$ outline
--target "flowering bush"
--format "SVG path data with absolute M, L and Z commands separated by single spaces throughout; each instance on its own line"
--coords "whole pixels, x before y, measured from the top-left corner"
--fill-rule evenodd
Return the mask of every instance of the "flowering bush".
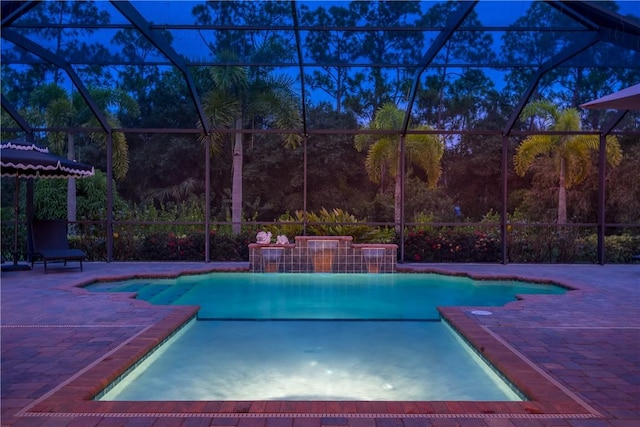
M 141 240 L 140 249 L 138 253 L 138 260 L 186 260 L 194 261 L 203 260 L 205 256 L 204 234 L 200 232 L 193 232 L 186 235 L 178 235 L 170 233 L 155 233 L 144 236 Z M 210 243 L 210 259 L 214 261 L 249 261 L 248 245 L 254 230 L 244 230 L 239 234 L 218 230 L 212 230 L 209 235 Z
M 204 246 L 199 244 L 195 235 L 177 235 L 173 233 L 154 233 L 145 236 L 142 242 L 140 253 L 141 259 L 162 260 L 192 260 L 201 258 L 204 251 Z
M 405 259 L 409 262 L 497 262 L 501 261 L 500 242 L 499 238 L 492 234 L 469 227 L 456 228 L 446 227 L 439 228 L 433 227 L 415 227 L 407 230 L 405 240 Z
M 491 216 L 486 221 L 475 225 L 444 226 L 434 225 L 431 219 L 426 218 L 425 222 L 405 229 L 404 262 L 501 262 L 501 245 L 498 221 Z M 530 224 L 520 221 L 507 224 L 507 240 L 508 262 L 521 263 L 597 263 L 597 236 L 595 227 L 559 227 L 555 225 Z M 118 224 L 113 232 L 113 256 L 115 260 L 128 261 L 203 261 L 205 256 L 205 236 L 201 225 L 179 225 L 166 223 L 148 225 Z M 240 234 L 232 233 L 230 226 L 213 227 L 210 232 L 210 261 L 249 261 L 248 245 L 254 241 L 259 230 L 269 230 L 275 235 L 287 235 L 291 241 L 303 231 L 296 221 L 302 217 L 288 217 L 272 224 L 244 226 Z M 355 242 L 391 243 L 401 244 L 392 227 L 377 227 L 360 223 L 344 225 L 340 222 L 353 219 L 351 215 L 337 210 L 323 212 L 311 217 L 318 222 L 308 229 L 308 234 L 312 231 L 329 235 L 352 235 Z M 71 245 L 86 252 L 89 260 L 107 260 L 106 233 L 104 223 L 80 223 L 75 226 L 76 234 L 69 236 Z M 631 263 L 633 255 L 640 254 L 640 236 L 637 229 L 625 229 L 618 235 L 605 236 L 605 254 L 607 263 Z M 10 254 L 11 248 L 7 245 L 5 251 Z

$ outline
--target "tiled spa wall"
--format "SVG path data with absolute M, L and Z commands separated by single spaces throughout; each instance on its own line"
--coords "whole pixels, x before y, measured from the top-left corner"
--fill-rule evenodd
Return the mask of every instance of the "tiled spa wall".
M 280 272 L 303 273 L 311 272 L 326 273 L 386 273 L 395 272 L 397 257 L 397 244 L 353 244 L 351 236 L 295 236 L 295 243 L 283 244 L 263 244 L 253 243 L 249 245 L 250 272 Z

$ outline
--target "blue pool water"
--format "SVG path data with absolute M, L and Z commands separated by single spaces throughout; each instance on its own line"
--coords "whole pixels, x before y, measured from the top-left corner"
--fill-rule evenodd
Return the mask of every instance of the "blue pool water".
M 516 294 L 566 292 L 560 287 L 511 281 L 475 281 L 465 278 L 426 274 L 369 274 L 213 273 L 167 280 L 135 280 L 113 283 L 98 283 L 88 287 L 91 291 L 137 292 L 139 298 L 158 304 L 187 304 L 201 306 L 197 319 L 182 329 L 118 383 L 101 396 L 102 400 L 455 400 L 490 401 L 522 400 L 520 396 L 447 325 L 440 320 L 435 306 L 494 306 L 513 301 Z
M 309 319 L 412 320 L 440 320 L 436 306 L 501 306 L 515 299 L 516 294 L 565 293 L 566 288 L 515 281 L 490 280 L 476 281 L 468 278 L 433 274 L 344 274 L 292 273 L 212 273 L 207 275 L 185 276 L 174 279 L 133 280 L 122 282 L 100 283 L 87 287 L 94 291 L 125 292 L 138 292 L 137 298 L 156 304 L 200 305 L 199 319 L 233 320 L 252 319 Z

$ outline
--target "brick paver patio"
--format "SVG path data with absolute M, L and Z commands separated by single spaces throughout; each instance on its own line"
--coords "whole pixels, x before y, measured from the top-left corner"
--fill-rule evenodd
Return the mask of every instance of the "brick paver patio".
M 197 307 L 153 306 L 125 294 L 89 293 L 78 286 L 98 280 L 139 276 L 162 276 L 218 270 L 247 270 L 246 263 L 86 263 L 84 271 L 60 270 L 44 274 L 42 264 L 26 272 L 3 272 L 1 286 L 2 426 L 163 426 L 326 427 L 533 426 L 638 427 L 640 423 L 640 265 L 504 265 L 476 264 L 434 265 L 402 264 L 399 268 L 410 271 L 434 271 L 450 274 L 467 274 L 473 277 L 517 278 L 556 282 L 577 289 L 564 295 L 532 295 L 502 307 L 491 308 L 492 316 L 473 316 L 473 307 L 441 308 L 441 314 L 531 399 L 524 402 L 236 402 L 112 402 L 92 401 L 92 397 L 183 323 L 195 315 Z

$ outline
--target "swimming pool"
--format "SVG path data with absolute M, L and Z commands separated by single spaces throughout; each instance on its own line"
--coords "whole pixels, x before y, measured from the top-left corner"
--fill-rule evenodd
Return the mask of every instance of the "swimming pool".
M 98 283 L 87 287 L 91 291 L 137 292 L 139 298 L 158 304 L 199 304 L 198 320 L 190 323 L 102 396 L 101 400 L 438 400 L 502 401 L 523 399 L 446 324 L 440 321 L 436 306 L 494 306 L 513 301 L 518 293 L 564 293 L 565 288 L 512 281 L 474 281 L 467 278 L 430 274 L 299 274 L 213 273 L 205 275 L 156 280 L 139 279 L 115 283 Z

